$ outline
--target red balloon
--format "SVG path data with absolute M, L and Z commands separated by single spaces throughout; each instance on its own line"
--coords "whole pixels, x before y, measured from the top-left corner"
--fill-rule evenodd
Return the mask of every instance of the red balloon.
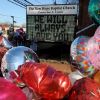
M 62 99 L 69 91 L 71 88 L 71 83 L 68 76 L 59 71 L 57 71 L 54 69 L 45 64 L 38 63 L 28 62 L 19 67 L 18 72 L 19 70 L 19 74 L 21 78 L 25 83 L 28 86 L 35 91 L 35 93 L 39 94 L 43 99 L 50 100 Z
M 93 80 L 87 77 L 85 78 L 83 78 L 77 81 L 76 81 L 71 90 L 69 96 L 68 100 L 100 100 L 100 84 L 97 83 Z
M 20 88 L 19 88 L 14 84 L 7 80 L 3 78 L 0 78 L 0 100 L 27 100 L 27 99 L 25 95 L 21 90 Z
M 2 59 L 6 52 L 7 52 L 7 48 L 3 47 L 0 47 L 0 64 L 1 66 Z
M 0 45 L 4 46 L 2 44 L 3 39 L 3 36 L 0 36 Z

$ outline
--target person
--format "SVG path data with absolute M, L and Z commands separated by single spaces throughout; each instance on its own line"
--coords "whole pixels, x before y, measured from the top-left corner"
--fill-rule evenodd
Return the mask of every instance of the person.
M 19 38 L 18 36 L 19 40 L 19 45 L 25 45 L 26 41 L 26 35 L 22 27 L 21 29 L 20 27 L 19 32 Z
M 19 45 L 19 30 L 17 29 L 15 33 L 14 31 L 14 37 L 13 35 L 14 41 L 14 45 L 17 46 Z

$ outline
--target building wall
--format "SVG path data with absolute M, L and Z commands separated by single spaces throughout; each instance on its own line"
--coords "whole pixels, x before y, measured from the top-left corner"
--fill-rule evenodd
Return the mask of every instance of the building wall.
M 90 26 L 93 22 L 89 15 L 88 10 L 89 0 L 80 0 L 79 3 L 79 10 L 78 23 L 78 27 L 77 31 L 78 31 L 88 26 L 89 24 Z M 82 35 L 93 36 L 94 33 L 97 27 L 98 26 L 95 26 L 77 35 Z

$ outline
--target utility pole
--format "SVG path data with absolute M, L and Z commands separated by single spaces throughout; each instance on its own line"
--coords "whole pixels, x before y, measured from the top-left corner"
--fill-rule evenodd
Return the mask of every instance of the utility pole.
M 13 32 L 14 30 L 14 23 L 17 21 L 14 20 L 14 16 L 11 16 L 11 17 L 13 21 Z
M 56 5 L 56 0 L 54 1 L 54 5 Z
M 66 0 L 66 4 L 69 4 L 69 2 L 70 1 Z

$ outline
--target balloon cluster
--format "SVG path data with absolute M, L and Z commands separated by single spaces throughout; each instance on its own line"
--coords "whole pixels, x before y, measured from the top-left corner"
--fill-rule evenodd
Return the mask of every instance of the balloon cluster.
M 81 36 L 78 37 L 72 42 L 70 52 L 71 59 L 71 63 L 74 65 L 77 70 L 68 75 L 69 76 L 73 85 L 73 86 L 69 94 L 68 100 L 83 100 L 81 99 L 89 100 L 87 99 L 95 100 L 99 100 L 100 98 L 100 26 L 99 26 L 95 32 L 94 36 L 91 37 Z M 96 24 L 100 25 L 100 7 L 99 4 L 100 4 L 100 0 L 90 0 L 88 8 L 89 14 L 91 18 L 92 18 L 95 23 Z
M 90 76 L 97 72 L 97 70 L 100 70 L 100 26 L 99 26 L 95 32 L 94 36 L 91 37 L 91 38 L 84 36 L 80 36 L 73 41 L 71 45 L 71 60 L 72 64 L 76 65 L 76 68 L 79 69 L 80 72 L 86 76 Z M 100 5 L 99 7 L 100 1 L 100 0 L 90 0 L 88 7 L 88 12 L 90 16 L 95 23 L 96 24 L 100 25 Z
M 72 42 L 71 48 L 71 52 L 72 64 L 73 62 L 76 63 L 76 68 L 80 70 L 80 72 L 87 76 L 93 75 L 97 70 L 100 70 L 100 27 L 98 27 L 93 37 L 89 38 L 88 38 L 85 36 L 81 36 L 77 38 Z
M 73 86 L 69 94 L 68 100 L 80 100 L 84 99 L 86 100 L 90 99 L 92 100 L 96 100 L 100 99 L 100 26 L 99 26 L 95 32 L 94 36 L 91 37 L 81 36 L 78 37 L 72 42 L 70 51 L 71 61 L 71 62 L 77 70 L 68 75 L 72 81 L 73 85 Z M 100 25 L 100 5 L 99 7 L 100 1 L 100 0 L 90 0 L 88 8 L 88 11 L 90 16 L 96 24 Z
M 87 99 L 95 100 L 99 100 L 100 98 L 100 28 L 99 26 L 92 38 L 90 38 L 85 36 L 81 36 L 77 38 L 72 42 L 70 56 L 71 54 L 71 63 L 75 65 L 75 68 L 79 69 L 73 72 L 66 76 L 63 72 L 57 71 L 50 66 L 46 64 L 41 63 L 38 56 L 37 55 L 33 50 L 29 48 L 24 46 L 20 46 L 14 47 L 10 44 L 10 42 L 5 39 L 0 37 L 0 41 L 2 48 L 1 47 L 0 50 L 0 56 L 2 56 L 1 69 L 3 76 L 0 80 L 0 100 L 51 100 L 60 100 L 64 98 L 64 97 L 68 97 L 65 99 L 72 100 L 84 100 L 82 99 L 89 100 Z M 95 0 L 91 0 L 89 4 L 89 11 L 90 15 L 96 23 L 100 24 L 100 21 L 99 16 L 97 12 L 99 11 L 99 5 L 93 5 L 98 2 L 100 1 Z M 92 76 L 92 78 L 90 77 L 88 76 Z M 6 48 L 6 50 L 4 49 L 3 48 Z
M 8 50 L 5 54 L 2 60 L 1 69 L 4 79 L 3 77 L 0 81 L 0 90 L 1 90 L 5 91 L 0 94 L 1 99 L 0 100 L 7 100 L 12 99 L 17 96 L 16 100 L 22 99 L 23 100 L 33 100 L 31 99 L 40 100 L 60 100 L 67 96 L 68 99 L 71 100 L 75 100 L 74 96 L 80 99 L 76 99 L 78 100 L 82 99 L 85 95 L 86 98 L 89 97 L 89 96 L 95 100 L 99 98 L 100 98 L 99 87 L 100 89 L 100 84 L 97 83 L 93 80 L 87 77 L 84 80 L 84 75 L 83 75 L 78 71 L 72 73 L 68 75 L 65 75 L 63 72 L 57 71 L 50 66 L 46 64 L 41 63 L 39 60 L 39 58 L 35 52 L 31 49 L 27 47 L 23 46 L 17 46 L 19 47 L 14 47 Z M 87 50 L 86 48 L 88 47 L 86 44 L 90 43 L 89 42 L 90 39 L 87 37 L 81 36 L 83 37 L 81 37 L 77 39 L 81 42 L 76 42 L 82 47 L 75 47 L 75 51 L 80 50 L 82 51 L 75 52 L 76 55 L 73 55 L 74 53 L 72 53 L 74 60 L 81 65 L 80 61 L 76 59 L 78 54 L 81 58 L 81 55 L 85 53 L 85 51 L 89 51 L 89 47 Z M 90 88 L 85 87 L 86 85 L 84 84 L 89 83 Z M 85 94 L 83 93 L 83 89 L 84 87 Z M 9 89 L 11 90 L 9 93 L 7 89 Z M 84 58 L 83 56 L 81 61 L 84 60 Z M 14 92 L 15 90 L 13 89 L 16 89 L 16 93 Z M 79 94 L 79 91 L 81 91 L 81 94 Z M 5 85 L 5 87 L 1 86 L 3 85 Z M 85 41 L 88 42 L 88 43 L 85 43 Z M 3 95 L 6 95 L 4 98 Z M 85 47 L 86 47 L 85 49 L 84 47 L 85 44 Z M 73 49 L 74 48 L 70 49 L 73 50 Z M 86 61 L 87 59 L 87 58 L 85 59 Z M 5 83 L 2 82 L 5 81 Z M 11 85 L 11 86 L 9 85 L 10 83 Z M 82 45 L 79 44 L 84 44 Z M 91 95 L 92 95 L 94 96 L 90 96 Z M 95 89 L 94 87 L 95 85 Z
M 71 88 L 71 82 L 67 74 L 67 77 L 64 73 L 57 71 L 51 67 L 45 64 L 41 64 L 39 58 L 35 52 L 31 49 L 27 47 L 23 46 L 21 46 L 13 47 L 11 44 L 5 37 L 1 36 L 0 35 L 0 40 L 1 46 L 0 51 L 1 61 L 2 59 L 0 66 L 1 64 L 1 71 L 3 76 L 4 77 L 0 78 L 0 90 L 3 90 L 1 91 L 0 92 L 0 100 L 14 100 L 12 99 L 19 100 L 30 100 L 34 99 L 36 100 L 47 99 L 52 100 L 61 99 L 67 94 L 68 94 Z
M 40 63 L 39 57 L 37 55 L 33 50 L 27 47 L 23 46 L 18 46 L 10 49 L 6 52 L 2 59 L 1 67 L 1 71 L 3 75 L 4 78 L 14 84 L 20 88 L 23 88 L 22 91 L 26 96 L 27 100 L 33 100 L 31 99 L 39 100 L 43 99 L 50 100 L 63 99 L 66 94 L 68 94 L 71 88 L 71 82 L 68 76 L 63 73 L 59 71 L 57 71 L 48 65 L 46 64 Z M 5 92 L 5 94 L 8 94 L 8 92 Z M 11 88 L 10 90 L 12 90 Z

